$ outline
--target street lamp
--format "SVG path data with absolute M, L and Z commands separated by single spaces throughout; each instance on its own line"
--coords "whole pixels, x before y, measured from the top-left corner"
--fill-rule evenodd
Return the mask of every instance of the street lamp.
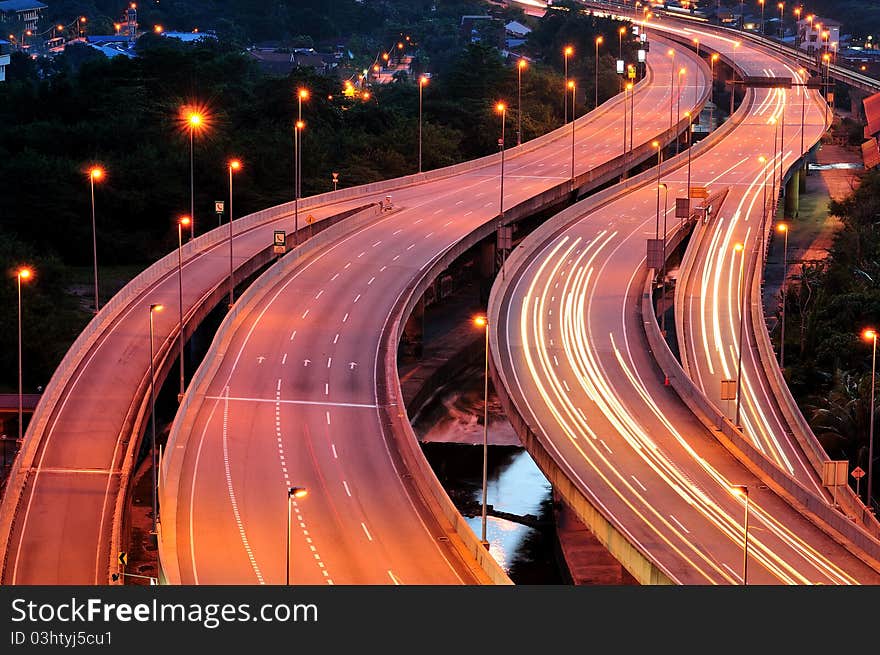
M 742 581 L 743 585 L 747 585 L 748 555 L 749 534 L 748 530 L 749 508 L 749 489 L 747 485 L 734 485 L 730 488 L 733 494 L 744 498 L 745 508 L 743 531 L 744 538 L 743 547 L 744 558 L 743 561 L 743 570 Z
M 310 93 L 308 89 L 304 88 L 299 88 L 297 92 L 298 108 L 298 120 L 302 121 L 302 102 L 309 99 Z
M 520 58 L 517 64 L 518 86 L 517 124 L 517 145 L 521 145 L 522 141 L 521 134 L 522 100 L 522 72 L 527 67 L 527 63 L 524 58 Z
M 298 120 L 294 126 L 294 142 L 295 164 L 295 197 L 294 201 L 295 207 L 295 217 L 294 240 L 296 246 L 298 243 L 298 202 L 300 195 L 300 170 L 301 138 L 301 133 L 304 129 L 305 125 L 304 121 Z
M 873 455 L 874 435 L 875 390 L 876 374 L 876 360 L 878 332 L 873 329 L 866 329 L 863 333 L 863 338 L 872 342 L 872 373 L 869 436 L 868 468 L 867 479 L 866 504 L 869 510 L 873 507 L 872 500 Z
M 803 8 L 799 7 L 794 9 L 794 14 L 796 18 L 796 22 L 795 24 L 796 28 L 795 33 L 795 49 L 798 50 L 800 49 L 800 27 L 799 23 L 801 18 L 802 10 Z
M 761 7 L 761 35 L 763 36 L 765 33 L 764 10 L 765 6 L 765 0 L 758 0 Z
M 740 323 L 739 328 L 738 351 L 737 386 L 735 423 L 737 427 L 741 427 L 740 420 L 741 398 L 742 361 L 743 341 L 743 335 L 745 308 L 744 269 L 744 264 L 745 252 L 743 243 L 736 243 L 733 250 L 741 255 L 740 264 L 739 284 L 740 302 Z
M 152 439 L 151 444 L 152 496 L 152 534 L 156 534 L 157 530 L 158 505 L 157 490 L 156 435 L 155 398 L 154 338 L 154 321 L 153 316 L 155 312 L 161 312 L 164 308 L 163 304 L 149 304 L 150 334 L 150 379 Z
M 628 120 L 627 115 L 627 94 L 633 90 L 633 84 L 628 81 L 624 87 L 623 118 L 623 148 L 624 172 L 626 172 L 626 166 L 628 150 L 627 133 L 627 124 Z
M 575 135 L 576 115 L 575 108 L 576 104 L 575 100 L 576 96 L 576 86 L 574 80 L 569 80 L 568 86 L 571 91 L 572 99 L 572 130 L 571 153 L 571 174 L 572 182 L 574 182 L 575 174 Z
M 731 83 L 730 106 L 730 115 L 732 116 L 734 109 L 735 88 L 737 72 L 736 67 L 736 52 L 741 43 L 738 41 L 733 44 L 731 72 Z
M 419 118 L 418 141 L 418 172 L 422 173 L 422 118 L 423 96 L 423 89 L 428 83 L 428 78 L 423 74 L 419 79 Z
M 603 36 L 597 36 L 595 40 L 595 90 L 595 97 L 594 108 L 598 108 L 598 80 L 599 58 L 599 47 L 604 41 Z M 574 104 L 572 107 L 572 116 L 574 120 Z
M 178 256 L 179 305 L 179 352 L 180 366 L 178 403 L 182 400 L 185 388 L 184 377 L 184 335 L 183 312 L 182 277 L 182 234 L 183 228 L 187 227 L 192 228 L 192 221 L 190 216 L 181 216 L 178 221 L 178 235 L 179 239 Z
M 21 444 L 23 440 L 23 376 L 22 339 L 22 313 L 21 290 L 22 281 L 30 279 L 34 273 L 30 268 L 24 267 L 18 270 L 16 274 L 17 282 L 18 308 L 18 394 L 19 398 L 18 419 L 18 443 Z
M 622 39 L 626 32 L 626 27 L 623 26 L 618 29 L 619 43 L 619 55 L 618 59 L 622 60 Z
M 830 82 L 830 55 L 826 53 L 822 55 L 822 59 L 825 63 L 825 71 L 823 87 L 823 98 L 825 106 L 824 115 L 825 124 L 828 125 L 828 93 L 827 89 Z
M 666 272 L 667 228 L 668 196 L 668 186 L 665 182 L 658 185 L 658 205 L 660 188 L 662 188 L 664 192 L 663 227 L 663 260 L 660 274 L 662 287 L 661 288 L 661 304 L 660 302 L 661 312 L 660 316 L 661 324 L 661 331 L 665 336 L 665 318 L 666 314 L 665 307 L 665 290 L 666 286 L 665 277 Z
M 781 332 L 780 343 L 780 351 L 779 364 L 781 369 L 784 369 L 785 328 L 785 319 L 786 307 L 787 259 L 789 225 L 785 223 L 779 223 L 777 227 L 778 232 L 784 235 L 783 273 L 782 290 L 782 297 Z
M 290 586 L 290 570 L 291 526 L 291 504 L 295 503 L 295 499 L 305 498 L 308 494 L 308 489 L 304 487 L 289 487 L 287 494 L 287 518 L 286 547 L 286 585 Z
M 660 206 L 660 180 L 662 160 L 662 147 L 659 141 L 653 141 L 652 146 L 657 149 L 657 153 L 658 157 L 657 162 L 657 207 L 655 233 L 655 240 L 659 240 L 659 228 Z
M 678 70 L 678 81 L 677 94 L 676 107 L 675 124 L 679 121 L 681 116 L 680 109 L 681 96 L 682 76 L 686 76 L 687 72 L 687 68 L 683 67 Z M 679 151 L 679 139 L 676 137 L 676 155 Z
M 194 216 L 194 133 L 204 127 L 204 116 L 197 111 L 190 111 L 186 117 L 189 130 L 190 144 L 190 176 L 191 198 L 190 216 L 192 221 L 191 236 L 195 237 Z
M 670 93 L 669 126 L 669 130 L 672 131 L 673 127 L 673 115 L 675 103 L 674 100 L 675 78 L 675 64 L 674 66 L 675 52 L 673 49 L 669 49 L 667 54 L 672 58 L 670 74 Z
M 568 45 L 563 49 L 564 59 L 564 78 L 566 85 L 568 80 L 568 60 L 573 54 L 574 50 L 572 46 Z M 568 123 L 568 116 L 567 109 L 568 111 L 567 85 L 564 89 L 563 97 L 564 103 L 564 123 Z
M 485 330 L 485 357 L 484 380 L 484 413 L 482 486 L 481 543 L 487 550 L 489 547 L 489 543 L 487 539 L 487 485 L 488 463 L 488 375 L 489 353 L 489 332 L 488 319 L 485 315 L 474 317 L 474 324 Z
M 500 113 L 501 117 L 501 136 L 498 142 L 501 149 L 500 187 L 500 198 L 499 213 L 502 220 L 504 213 L 504 174 L 505 152 L 505 132 L 506 114 L 507 106 L 502 102 L 496 103 L 496 112 Z
M 97 260 L 96 231 L 95 208 L 95 195 L 94 188 L 95 182 L 103 179 L 104 175 L 104 169 L 99 166 L 93 166 L 89 171 L 89 175 L 91 199 L 91 212 L 93 239 L 94 288 L 95 310 L 96 315 L 99 310 L 98 273 Z
M 233 260 L 233 173 L 241 169 L 241 163 L 239 159 L 234 159 L 228 162 L 229 190 L 229 262 L 230 266 L 229 273 L 229 297 L 228 306 L 230 310 L 234 303 L 234 288 L 233 273 L 234 269 Z
M 784 9 L 785 3 L 780 1 L 777 5 L 780 13 L 780 20 L 779 35 L 780 39 L 784 38 Z

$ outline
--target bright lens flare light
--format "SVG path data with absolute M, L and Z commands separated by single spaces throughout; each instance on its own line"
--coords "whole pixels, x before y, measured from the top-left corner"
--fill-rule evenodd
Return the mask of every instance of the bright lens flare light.
M 503 103 L 499 102 L 496 106 L 496 111 L 499 113 L 504 113 L 506 110 L 506 105 Z
M 301 87 L 298 91 L 298 95 L 299 99 L 303 100 L 307 100 L 309 97 L 309 93 L 308 89 L 302 88 Z
M 473 321 L 475 326 L 482 328 L 486 327 L 488 323 L 487 317 L 481 315 L 474 318 Z
M 160 304 L 154 304 L 150 306 L 150 311 L 153 312 L 159 312 L 163 311 L 164 307 L 164 305 Z
M 23 280 L 29 279 L 33 274 L 31 268 L 21 268 L 17 273 L 18 277 Z
M 736 243 L 734 246 L 735 253 L 736 252 L 742 252 L 744 248 L 743 244 L 741 243 Z
M 788 225 L 784 223 L 780 223 L 777 227 L 777 231 L 781 233 L 784 233 L 788 231 Z
M 877 331 L 871 328 L 863 330 L 862 335 L 863 339 L 867 341 L 871 341 L 877 338 Z
M 100 167 L 92 167 L 89 171 L 89 175 L 93 180 L 97 181 L 102 179 L 104 175 L 104 170 Z
M 241 160 L 234 159 L 229 162 L 229 168 L 233 170 L 234 171 L 236 171 L 240 169 L 242 165 L 240 161 Z
M 180 225 L 184 227 L 188 227 L 191 223 L 191 218 L 188 216 L 182 216 L 179 220 Z
M 303 487 L 291 487 L 288 492 L 288 496 L 294 498 L 305 498 L 308 494 L 308 490 Z

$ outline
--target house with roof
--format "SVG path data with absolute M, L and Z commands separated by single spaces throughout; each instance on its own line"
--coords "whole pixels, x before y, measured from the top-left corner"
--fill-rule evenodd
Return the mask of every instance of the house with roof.
M 0 83 L 6 80 L 6 67 L 10 62 L 10 42 L 0 39 Z
M 18 32 L 28 30 L 35 30 L 42 13 L 47 7 L 47 5 L 37 0 L 0 0 L 0 21 L 7 26 L 14 32 Z

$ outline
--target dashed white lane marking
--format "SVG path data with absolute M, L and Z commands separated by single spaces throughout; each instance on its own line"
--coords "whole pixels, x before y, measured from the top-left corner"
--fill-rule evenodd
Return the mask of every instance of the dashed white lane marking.
M 308 309 L 303 313 L 302 318 L 305 319 L 309 313 L 310 310 Z
M 344 267 L 344 269 L 348 269 L 351 265 L 351 262 L 348 262 Z
M 281 381 L 279 378 L 275 404 L 276 434 L 277 440 L 278 454 L 281 465 L 285 490 L 290 489 L 291 484 L 284 451 L 281 428 L 281 412 L 280 387 Z M 333 584 L 319 553 L 310 536 L 300 508 L 295 499 L 289 498 L 290 508 L 295 515 L 299 526 L 312 553 L 322 573 L 328 584 Z
M 229 389 L 227 386 L 224 392 L 227 399 L 224 403 L 223 418 L 223 454 L 225 474 L 228 495 L 231 503 L 235 521 L 238 528 L 241 540 L 256 576 L 260 584 L 265 584 L 263 576 L 255 559 L 244 528 L 233 487 L 232 482 L 229 460 L 228 443 L 228 398 Z
M 362 252 L 356 257 L 361 258 L 367 253 L 364 252 L 366 251 Z
M 338 456 L 335 444 L 331 444 L 331 448 L 333 453 L 334 458 L 338 459 Z
M 295 330 L 291 333 L 290 340 L 291 341 L 293 341 L 297 333 L 297 331 Z
M 367 284 L 370 285 L 376 280 L 375 276 L 371 277 Z
M 329 395 L 329 383 L 325 383 L 325 395 Z
M 279 378 L 277 381 L 276 391 L 280 391 L 281 384 L 282 380 Z
M 350 489 L 346 481 L 344 479 L 343 481 L 343 485 L 345 489 L 347 495 L 350 497 L 352 496 Z
M 283 365 L 286 364 L 287 356 L 288 356 L 287 353 L 285 353 L 282 358 L 281 364 Z
M 269 403 L 280 402 L 281 404 L 300 405 L 312 405 L 330 407 L 362 408 L 369 409 L 373 409 L 378 408 L 376 404 L 347 403 L 341 402 L 314 401 L 286 399 L 282 400 L 277 400 L 263 398 L 247 397 L 233 397 L 229 396 L 228 401 L 237 401 L 261 403 Z M 226 396 L 205 396 L 206 399 L 213 400 L 225 400 Z
M 415 247 L 416 244 L 414 243 L 412 244 L 405 249 L 408 251 Z
M 690 534 L 690 532 L 674 515 L 670 514 L 669 516 L 685 533 Z
M 328 426 L 331 424 L 330 415 L 329 409 L 327 412 L 326 410 L 326 421 Z
M 362 527 L 369 541 L 373 541 L 373 539 L 367 527 L 364 522 L 361 522 Z
M 340 273 L 336 273 L 331 279 L 331 281 L 335 281 L 340 275 Z
M 643 491 L 647 491 L 647 488 L 633 475 L 630 476 Z
M 394 232 L 393 232 L 392 236 L 396 236 L 398 234 L 403 231 L 402 227 L 401 229 L 399 229 Z
M 391 570 L 388 570 L 387 572 L 394 584 L 399 586 L 401 583 L 397 577 L 395 576 Z
M 469 211 L 464 214 L 465 218 L 466 217 L 474 213 L 472 212 L 474 211 Z
M 349 313 L 346 313 L 343 318 L 342 321 L 344 323 L 346 322 L 349 316 Z
M 334 338 L 333 342 L 335 345 L 338 341 L 340 335 L 341 334 L 337 333 Z
M 327 361 L 327 366 L 328 370 L 331 366 L 332 362 L 332 357 L 329 357 Z
M 374 247 L 374 248 L 381 244 L 381 240 L 380 240 L 376 242 L 371 246 Z
M 356 303 L 357 303 L 360 298 L 361 298 L 361 294 L 358 294 L 355 298 L 353 302 Z
M 316 294 L 315 298 L 316 300 L 319 299 L 324 292 L 324 290 L 322 289 Z
M 398 255 L 395 255 L 392 259 L 392 261 L 397 261 L 400 257 L 399 253 Z
M 387 268 L 387 266 L 382 266 L 379 270 L 379 272 L 384 272 Z

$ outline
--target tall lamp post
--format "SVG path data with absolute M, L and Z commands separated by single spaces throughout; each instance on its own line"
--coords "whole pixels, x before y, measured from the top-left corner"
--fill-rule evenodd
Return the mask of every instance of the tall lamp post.
M 229 295 L 228 306 L 230 310 L 233 306 L 234 302 L 234 285 L 233 274 L 234 270 L 233 253 L 233 173 L 241 169 L 241 163 L 239 159 L 234 159 L 228 162 L 229 196 L 229 289 Z
M 499 214 L 502 220 L 504 216 L 504 175 L 505 153 L 505 134 L 506 112 L 507 108 L 505 103 L 501 102 L 496 104 L 496 110 L 501 116 L 501 135 L 498 143 L 501 150 L 500 183 Z
M 484 425 L 483 436 L 482 492 L 481 535 L 481 543 L 487 550 L 489 547 L 489 543 L 487 539 L 487 485 L 488 463 L 488 374 L 489 352 L 489 331 L 488 320 L 486 316 L 476 316 L 473 324 L 485 330 L 485 357 L 484 380 L 484 414 L 483 421 Z
M 787 292 L 787 261 L 788 239 L 789 227 L 787 223 L 781 223 L 777 226 L 777 230 L 784 235 L 783 273 L 782 292 L 782 304 L 781 327 L 780 350 L 780 358 L 779 362 L 780 368 L 784 368 L 785 331 L 785 323 Z
M 671 57 L 672 61 L 670 75 L 670 98 L 669 121 L 669 130 L 672 131 L 673 125 L 673 115 L 675 104 L 674 92 L 675 86 L 675 67 L 674 63 L 675 57 L 675 52 L 673 49 L 669 49 L 667 54 Z
M 418 133 L 418 172 L 422 173 L 422 129 L 423 89 L 428 83 L 428 78 L 423 74 L 419 79 L 419 110 Z
M 297 91 L 298 109 L 297 120 L 302 120 L 302 102 L 309 99 L 310 93 L 308 89 L 304 88 L 299 88 Z
M 295 217 L 294 240 L 295 245 L 298 245 L 298 202 L 300 195 L 300 160 L 302 133 L 306 124 L 299 119 L 294 126 L 295 178 L 295 197 L 294 201 L 295 209 Z
M 16 272 L 17 283 L 18 309 L 18 416 L 18 443 L 21 444 L 23 440 L 23 378 L 22 335 L 22 310 L 21 291 L 22 281 L 30 279 L 34 272 L 29 268 L 23 267 Z
M 661 187 L 664 192 L 663 227 L 663 260 L 661 270 L 661 317 L 661 331 L 665 336 L 665 318 L 666 314 L 665 307 L 665 294 L 666 284 L 665 277 L 666 273 L 667 227 L 668 197 L 668 186 L 665 182 L 658 185 L 658 205 L 659 203 L 659 194 Z
M 599 47 L 604 41 L 603 36 L 597 36 L 595 40 L 595 71 L 594 69 L 595 76 L 594 89 L 595 93 L 594 108 L 598 108 L 598 80 L 599 58 Z M 572 107 L 572 116 L 574 120 L 574 104 Z
M 568 45 L 563 49 L 564 59 L 564 78 L 566 85 L 568 81 L 568 60 L 573 54 L 574 50 L 572 46 Z M 564 110 L 564 123 L 568 123 L 568 108 L 567 85 L 563 90 Z
M 157 489 L 156 436 L 155 399 L 155 379 L 154 356 L 154 321 L 153 316 L 155 312 L 161 312 L 165 307 L 161 304 L 154 303 L 149 305 L 150 347 L 150 385 L 151 407 L 151 431 L 152 435 L 151 442 L 152 502 L 152 532 L 154 535 L 157 531 L 158 508 Z
M 184 335 L 183 312 L 182 275 L 182 234 L 185 227 L 192 228 L 191 216 L 181 216 L 178 221 L 178 235 L 179 239 L 178 256 L 179 305 L 179 358 L 180 362 L 179 371 L 179 387 L 178 402 L 181 402 L 185 391 L 184 372 Z
M 99 310 L 98 270 L 97 263 L 96 228 L 95 195 L 95 182 L 103 179 L 104 175 L 104 169 L 99 166 L 94 166 L 89 171 L 90 190 L 91 200 L 91 212 L 93 239 L 93 253 L 94 281 L 95 315 Z
M 687 169 L 687 187 L 688 209 L 689 213 L 691 211 L 690 204 L 692 173 L 692 135 L 693 131 L 692 128 L 691 113 L 687 111 L 684 113 L 688 120 L 687 139 L 688 162 Z
M 575 174 L 575 141 L 576 109 L 575 111 L 576 103 L 576 86 L 574 80 L 569 80 L 568 85 L 571 92 L 572 100 L 572 130 L 571 134 L 572 138 L 571 143 L 571 176 L 572 182 L 574 182 Z
M 657 206 L 656 217 L 655 236 L 655 240 L 659 240 L 660 200 L 660 186 L 662 158 L 662 147 L 659 141 L 653 141 L 652 146 L 657 149 Z
M 741 392 L 743 337 L 745 306 L 744 271 L 744 267 L 745 249 L 743 243 L 736 243 L 733 250 L 741 255 L 740 262 L 739 284 L 740 300 L 739 298 L 740 323 L 739 327 L 738 348 L 737 382 L 735 424 L 737 427 L 741 427 L 740 421 L 741 399 Z
M 681 116 L 680 109 L 680 105 L 682 92 L 681 88 L 682 84 L 682 77 L 687 75 L 687 70 L 684 66 L 678 70 L 678 79 L 676 106 L 675 125 L 680 120 Z M 676 137 L 676 155 L 679 151 L 679 139 Z
M 187 117 L 187 121 L 189 128 L 190 152 L 190 198 L 191 202 L 190 211 L 190 217 L 192 221 L 191 236 L 195 237 L 194 214 L 194 133 L 203 128 L 204 117 L 199 112 L 191 111 Z
M 293 499 L 305 498 L 308 494 L 308 490 L 304 487 L 289 487 L 287 494 L 287 520 L 286 543 L 286 585 L 290 586 L 290 564 L 291 558 L 290 554 L 291 546 L 291 532 L 292 528 L 291 511 L 291 505 L 296 501 Z
M 626 169 L 626 163 L 628 151 L 628 147 L 627 134 L 628 130 L 627 126 L 628 120 L 627 113 L 627 95 L 633 88 L 632 83 L 627 82 L 624 87 L 623 118 L 623 148 L 622 155 L 624 159 L 624 169 Z
M 873 508 L 872 499 L 873 457 L 874 435 L 875 393 L 877 344 L 878 332 L 873 329 L 866 329 L 863 333 L 863 337 L 872 342 L 872 370 L 871 397 L 869 427 L 868 468 L 867 477 L 866 504 L 869 510 Z
M 730 115 L 732 116 L 734 110 L 735 88 L 737 74 L 736 67 L 736 52 L 741 43 L 737 41 L 733 44 L 731 74 L 731 84 L 730 107 Z
M 745 509 L 743 531 L 743 566 L 742 581 L 743 585 L 747 585 L 748 557 L 749 535 L 748 525 L 749 517 L 749 489 L 747 485 L 734 485 L 730 488 L 733 494 L 744 498 Z
M 517 64 L 518 86 L 517 118 L 517 145 L 521 145 L 522 141 L 521 119 L 522 117 L 522 72 L 527 67 L 527 63 L 524 58 L 520 58 Z
M 765 23 L 764 18 L 765 0 L 758 0 L 761 7 L 761 30 L 760 32 L 762 36 L 765 34 Z
M 780 1 L 777 5 L 780 13 L 779 39 L 784 38 L 784 9 L 785 3 Z

